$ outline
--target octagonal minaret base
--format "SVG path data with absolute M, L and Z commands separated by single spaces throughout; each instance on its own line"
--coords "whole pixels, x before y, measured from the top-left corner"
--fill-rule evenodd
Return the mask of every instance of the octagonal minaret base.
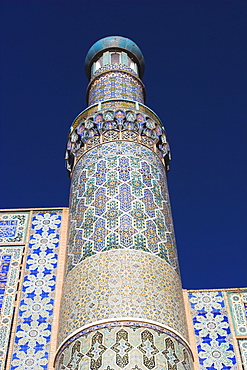
M 187 340 L 187 331 L 174 234 L 166 178 L 169 156 L 169 148 L 164 130 L 157 116 L 141 103 L 125 100 L 122 95 L 119 99 L 103 100 L 90 107 L 79 116 L 72 125 L 67 155 L 68 169 L 72 172 L 70 202 L 70 227 L 68 245 L 68 259 L 60 317 L 59 346 L 56 358 L 56 369 L 126 370 L 163 369 L 172 370 L 181 369 L 192 369 L 192 356 Z M 136 66 L 131 66 L 137 70 L 143 68 L 139 55 L 136 51 Z M 99 51 L 91 58 L 95 69 L 100 55 Z M 103 56 L 112 47 L 107 44 L 102 48 Z M 118 50 L 115 40 L 114 53 Z M 128 53 L 128 42 L 124 50 Z

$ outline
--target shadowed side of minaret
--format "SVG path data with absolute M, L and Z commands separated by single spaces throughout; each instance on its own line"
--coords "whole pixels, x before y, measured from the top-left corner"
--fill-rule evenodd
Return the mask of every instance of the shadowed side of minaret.
M 166 177 L 169 168 L 170 150 L 163 126 L 156 114 L 145 105 L 145 89 L 141 79 L 144 72 L 144 59 L 138 46 L 127 38 L 115 36 L 101 39 L 91 47 L 86 58 L 85 67 L 89 80 L 87 92 L 88 107 L 73 122 L 70 131 L 66 154 L 67 168 L 71 177 L 70 212 L 67 267 L 60 316 L 59 345 L 56 357 L 56 369 L 87 369 L 96 370 L 192 369 L 192 355 L 187 339 L 187 331 L 173 226 Z

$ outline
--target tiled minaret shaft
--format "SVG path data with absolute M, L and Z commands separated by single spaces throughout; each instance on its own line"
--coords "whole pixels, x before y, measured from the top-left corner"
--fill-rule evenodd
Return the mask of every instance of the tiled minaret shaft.
M 140 49 L 131 40 L 121 37 L 108 37 L 95 43 L 86 56 L 86 70 L 90 80 L 87 93 L 89 107 L 76 118 L 71 127 L 66 155 L 67 167 L 71 175 L 70 216 L 67 269 L 64 285 L 60 319 L 59 344 L 56 359 L 56 369 L 120 370 L 169 369 L 191 369 L 191 353 L 187 340 L 187 332 L 173 226 L 166 177 L 170 154 L 165 132 L 159 119 L 154 112 L 144 105 L 145 91 L 141 78 L 144 70 L 144 60 Z

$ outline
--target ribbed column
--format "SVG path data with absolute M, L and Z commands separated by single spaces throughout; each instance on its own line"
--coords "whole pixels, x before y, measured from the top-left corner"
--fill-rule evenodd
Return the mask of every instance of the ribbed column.
M 56 358 L 56 369 L 126 370 L 163 369 L 191 369 L 191 353 L 187 340 L 187 330 L 171 212 L 166 178 L 169 156 L 169 148 L 164 130 L 156 115 L 146 107 L 141 104 L 115 99 L 90 107 L 77 118 L 71 128 L 67 152 L 68 170 L 72 172 L 70 202 L 70 227 L 68 245 L 68 259 L 60 317 L 59 346 Z

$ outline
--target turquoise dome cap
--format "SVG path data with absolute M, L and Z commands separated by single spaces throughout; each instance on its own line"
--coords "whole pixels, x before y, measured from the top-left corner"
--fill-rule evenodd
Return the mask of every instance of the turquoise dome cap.
M 145 66 L 144 58 L 142 53 L 138 46 L 131 40 L 127 38 L 120 36 L 110 36 L 99 40 L 95 43 L 91 47 L 88 52 L 85 61 L 85 70 L 88 77 L 90 78 L 90 72 L 91 66 L 94 61 L 97 54 L 101 53 L 105 50 L 114 49 L 120 49 L 129 52 L 134 58 L 138 64 L 140 77 L 142 77 L 144 72 Z

